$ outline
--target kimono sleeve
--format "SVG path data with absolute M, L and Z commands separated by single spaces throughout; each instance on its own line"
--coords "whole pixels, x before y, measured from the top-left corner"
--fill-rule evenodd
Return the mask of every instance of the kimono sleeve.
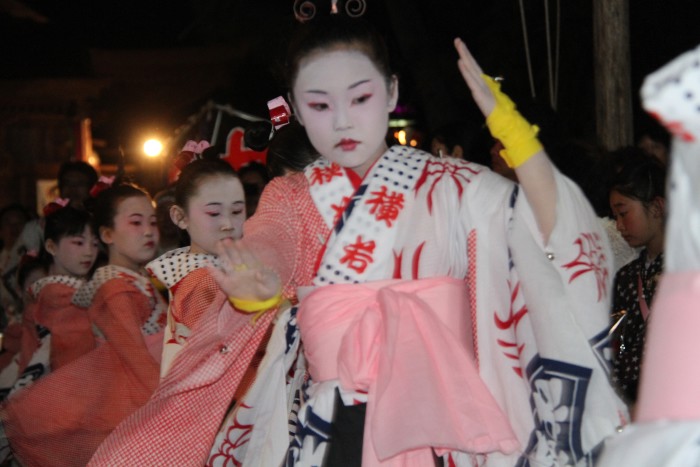
M 108 345 L 112 346 L 120 361 L 135 378 L 141 384 L 152 389 L 156 387 L 159 379 L 159 365 L 148 350 L 141 331 L 141 326 L 151 311 L 147 297 L 133 286 L 121 280 L 113 279 L 102 285 L 98 291 L 88 312 L 91 319 L 103 334 Z
M 329 232 L 314 205 L 308 192 L 308 183 L 302 173 L 289 176 L 275 178 L 266 186 L 255 214 L 244 225 L 244 233 L 243 242 L 251 248 L 264 263 L 277 271 L 285 285 L 284 295 L 292 295 L 298 285 L 309 285 L 314 273 L 314 267 L 321 248 Z

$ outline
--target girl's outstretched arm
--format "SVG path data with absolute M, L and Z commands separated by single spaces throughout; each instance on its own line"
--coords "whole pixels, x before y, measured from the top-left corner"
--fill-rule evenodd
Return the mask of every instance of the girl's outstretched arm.
M 546 243 L 554 227 L 556 220 L 556 182 L 554 176 L 554 168 L 545 151 L 537 139 L 537 129 L 529 124 L 515 109 L 514 103 L 500 91 L 500 85 L 484 73 L 461 39 L 457 38 L 454 43 L 459 56 L 458 67 L 473 96 L 475 102 L 486 118 L 489 129 L 493 136 L 501 141 L 505 148 L 503 156 L 510 167 L 514 168 L 519 182 L 531 206 L 544 241 Z

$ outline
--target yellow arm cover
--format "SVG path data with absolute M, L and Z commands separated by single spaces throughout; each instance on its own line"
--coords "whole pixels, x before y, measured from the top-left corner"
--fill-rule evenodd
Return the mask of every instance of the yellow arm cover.
M 486 120 L 487 125 L 493 137 L 501 141 L 505 149 L 500 153 L 510 168 L 517 168 L 543 148 L 537 137 L 539 129 L 536 125 L 531 125 L 516 109 L 515 105 L 511 99 L 501 91 L 499 83 L 489 76 L 483 74 L 483 78 L 495 97 L 496 104 L 493 110 Z
M 281 293 L 278 294 L 269 299 L 262 301 L 255 301 L 238 299 L 233 297 L 229 297 L 229 301 L 237 310 L 253 314 L 253 323 L 255 323 L 260 316 L 266 311 L 279 305 L 281 301 Z

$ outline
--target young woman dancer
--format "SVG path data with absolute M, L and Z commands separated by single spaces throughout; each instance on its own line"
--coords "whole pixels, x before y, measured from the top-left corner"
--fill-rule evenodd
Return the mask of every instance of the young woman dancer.
M 9 400 L 2 410 L 2 421 L 14 454 L 22 465 L 41 465 L 84 466 L 102 441 L 118 423 L 146 402 L 158 384 L 166 306 L 162 298 L 144 271 L 143 266 L 153 258 L 158 246 L 158 239 L 153 202 L 147 192 L 131 184 L 119 184 L 106 189 L 97 196 L 94 206 L 94 215 L 100 238 L 108 250 L 108 264 L 96 270 L 91 280 L 80 288 L 73 298 L 74 303 L 87 309 L 99 342 L 97 348 L 38 382 Z
M 241 410 L 225 454 L 244 465 L 276 465 L 284 461 L 300 465 L 375 465 L 381 462 L 422 465 L 434 463 L 433 450 L 458 464 L 472 465 L 473 455 L 489 465 L 575 463 L 591 466 L 599 443 L 617 428 L 626 411 L 608 381 L 603 362 L 609 303 L 609 250 L 592 209 L 576 186 L 556 171 L 535 136 L 536 132 L 514 109 L 514 105 L 480 69 L 461 41 L 456 41 L 460 69 L 494 136 L 502 141 L 521 182 L 519 187 L 481 166 L 457 159 L 437 159 L 417 149 L 386 146 L 387 120 L 398 99 L 398 82 L 390 70 L 383 44 L 365 22 L 333 16 L 302 25 L 304 35 L 294 43 L 288 63 L 290 93 L 297 116 L 321 157 L 300 173 L 276 178 L 266 187 L 255 215 L 245 225 L 245 236 L 238 242 L 223 240 L 217 281 L 231 298 L 261 310 L 297 293 L 299 286 L 317 286 L 279 323 L 282 346 L 271 341 L 266 358 L 272 366 L 280 360 L 279 374 L 257 385 L 272 392 L 272 398 L 256 398 L 253 387 L 238 406 Z M 197 420 L 191 412 L 175 421 L 163 410 L 128 420 L 100 450 L 92 463 L 124 461 L 146 464 L 188 453 L 190 461 L 202 463 L 201 445 L 157 425 L 183 427 Z M 310 379 L 302 390 L 296 437 L 289 450 L 285 378 L 299 348 L 307 360 Z M 191 387 L 190 402 L 205 394 Z M 258 380 L 268 373 L 261 364 Z M 208 372 L 211 381 L 222 377 Z M 272 356 L 272 345 L 282 353 Z

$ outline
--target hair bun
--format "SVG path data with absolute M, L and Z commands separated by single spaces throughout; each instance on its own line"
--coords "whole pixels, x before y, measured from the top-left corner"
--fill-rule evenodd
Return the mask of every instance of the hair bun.
M 258 121 L 250 124 L 246 129 L 244 133 L 244 142 L 247 147 L 255 151 L 262 151 L 266 149 L 269 143 L 273 130 L 273 125 L 271 121 Z

